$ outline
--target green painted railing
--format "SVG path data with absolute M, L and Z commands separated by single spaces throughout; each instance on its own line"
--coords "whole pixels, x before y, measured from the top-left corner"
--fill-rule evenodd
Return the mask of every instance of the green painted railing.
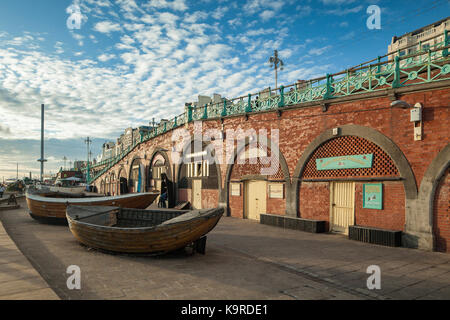
M 94 171 L 93 182 L 131 152 L 140 144 L 173 129 L 184 125 L 188 122 L 197 121 L 258 112 L 274 110 L 303 103 L 321 101 L 393 88 L 397 88 L 419 84 L 435 82 L 450 79 L 450 58 L 449 54 L 450 40 L 445 32 L 444 41 L 429 47 L 425 51 L 421 44 L 414 54 L 401 57 L 395 56 L 394 60 L 388 60 L 391 56 L 387 55 L 338 73 L 272 90 L 266 90 L 258 93 L 229 100 L 225 99 L 218 103 L 211 103 L 205 106 L 198 106 L 186 105 L 186 112 L 160 125 L 148 134 L 143 136 L 125 151 L 115 157 L 101 162 L 91 167 Z M 100 172 L 94 169 L 103 166 Z

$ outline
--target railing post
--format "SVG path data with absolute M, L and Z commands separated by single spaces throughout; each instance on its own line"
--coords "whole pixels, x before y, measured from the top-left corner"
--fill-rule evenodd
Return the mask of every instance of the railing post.
M 174 121 L 174 127 L 175 129 L 178 125 L 177 124 L 177 116 L 175 116 Z
M 227 103 L 225 97 L 223 100 L 224 104 L 223 102 L 223 109 L 221 115 L 223 117 L 227 116 L 227 107 L 226 109 Z
M 444 47 L 448 45 L 449 45 L 450 42 L 448 38 L 448 34 L 447 30 L 444 30 Z M 442 53 L 443 57 L 447 57 L 449 55 L 449 51 L 447 47 L 446 49 L 444 49 Z
M 332 98 L 333 89 L 332 88 L 332 78 L 330 74 L 327 74 L 326 92 L 323 97 L 324 101 L 325 100 Z
M 382 57 L 378 56 L 377 61 L 378 65 L 377 68 L 377 74 L 376 78 L 378 79 L 380 78 L 381 70 L 381 58 Z
M 251 99 L 251 94 L 248 94 L 248 103 L 246 109 L 245 107 L 245 112 L 248 113 L 252 112 Z
M 209 105 L 205 104 L 204 107 L 204 113 L 202 117 L 202 119 L 207 119 L 208 117 L 208 113 L 207 106 Z
M 401 86 L 400 81 L 400 58 L 401 57 L 397 56 L 395 58 L 395 67 L 394 80 L 392 84 L 393 89 L 394 88 L 398 88 Z
M 193 118 L 192 117 L 192 105 L 190 104 L 187 105 L 188 113 L 188 122 L 192 122 Z
M 278 105 L 278 107 L 283 107 L 285 106 L 284 95 L 284 86 L 281 86 L 280 89 L 280 101 Z

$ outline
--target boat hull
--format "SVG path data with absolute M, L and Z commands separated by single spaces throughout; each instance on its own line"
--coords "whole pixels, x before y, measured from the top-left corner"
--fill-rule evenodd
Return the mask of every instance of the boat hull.
M 122 228 L 101 226 L 79 222 L 71 217 L 67 213 L 67 218 L 70 230 L 78 241 L 89 247 L 108 251 L 124 253 L 164 253 L 183 248 L 204 236 L 212 230 L 217 224 L 223 214 L 223 208 L 217 208 L 215 212 L 208 217 L 166 225 L 161 225 L 153 227 L 135 228 Z
M 56 223 L 63 223 L 67 224 L 66 213 L 66 209 L 68 205 L 99 206 L 114 206 L 126 208 L 144 209 L 151 205 L 158 195 L 158 193 L 141 193 L 122 196 L 108 197 L 80 198 L 48 198 L 32 194 L 27 194 L 26 199 L 30 214 L 31 217 L 41 222 Z

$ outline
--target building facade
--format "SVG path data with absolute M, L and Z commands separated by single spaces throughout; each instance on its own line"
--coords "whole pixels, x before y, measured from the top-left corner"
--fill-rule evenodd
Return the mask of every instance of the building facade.
M 425 52 L 435 46 L 444 42 L 445 38 L 445 31 L 450 31 L 450 17 L 449 17 L 409 33 L 403 35 L 399 37 L 395 36 L 392 39 L 391 43 L 388 47 L 388 53 L 391 53 L 388 58 L 392 59 L 396 56 L 402 56 L 414 54 L 421 51 Z

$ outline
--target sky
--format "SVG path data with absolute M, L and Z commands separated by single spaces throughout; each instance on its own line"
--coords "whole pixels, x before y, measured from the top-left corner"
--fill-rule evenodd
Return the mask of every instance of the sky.
M 279 74 L 278 84 L 289 85 L 300 79 L 305 80 L 340 71 L 385 54 L 393 36 L 398 36 L 447 17 L 450 10 L 449 0 L 384 1 L 378 0 L 155 0 L 17 0 L 0 2 L 0 179 L 15 178 L 17 162 L 19 166 L 19 177 L 28 176 L 31 171 L 37 179 L 41 165 L 36 161 L 40 156 L 40 106 L 45 103 L 45 158 L 49 160 L 45 165 L 45 173 L 55 173 L 64 165 L 63 156 L 67 161 L 86 160 L 86 136 L 93 138 L 93 155 L 100 153 L 103 142 L 114 141 L 128 127 L 147 126 L 152 119 L 172 118 L 183 112 L 185 103 L 196 101 L 199 95 L 220 94 L 224 97 L 232 98 L 275 86 L 274 73 L 267 61 L 276 48 L 286 67 Z M 369 30 L 366 23 L 369 16 L 367 9 L 371 4 L 381 7 L 381 29 Z

